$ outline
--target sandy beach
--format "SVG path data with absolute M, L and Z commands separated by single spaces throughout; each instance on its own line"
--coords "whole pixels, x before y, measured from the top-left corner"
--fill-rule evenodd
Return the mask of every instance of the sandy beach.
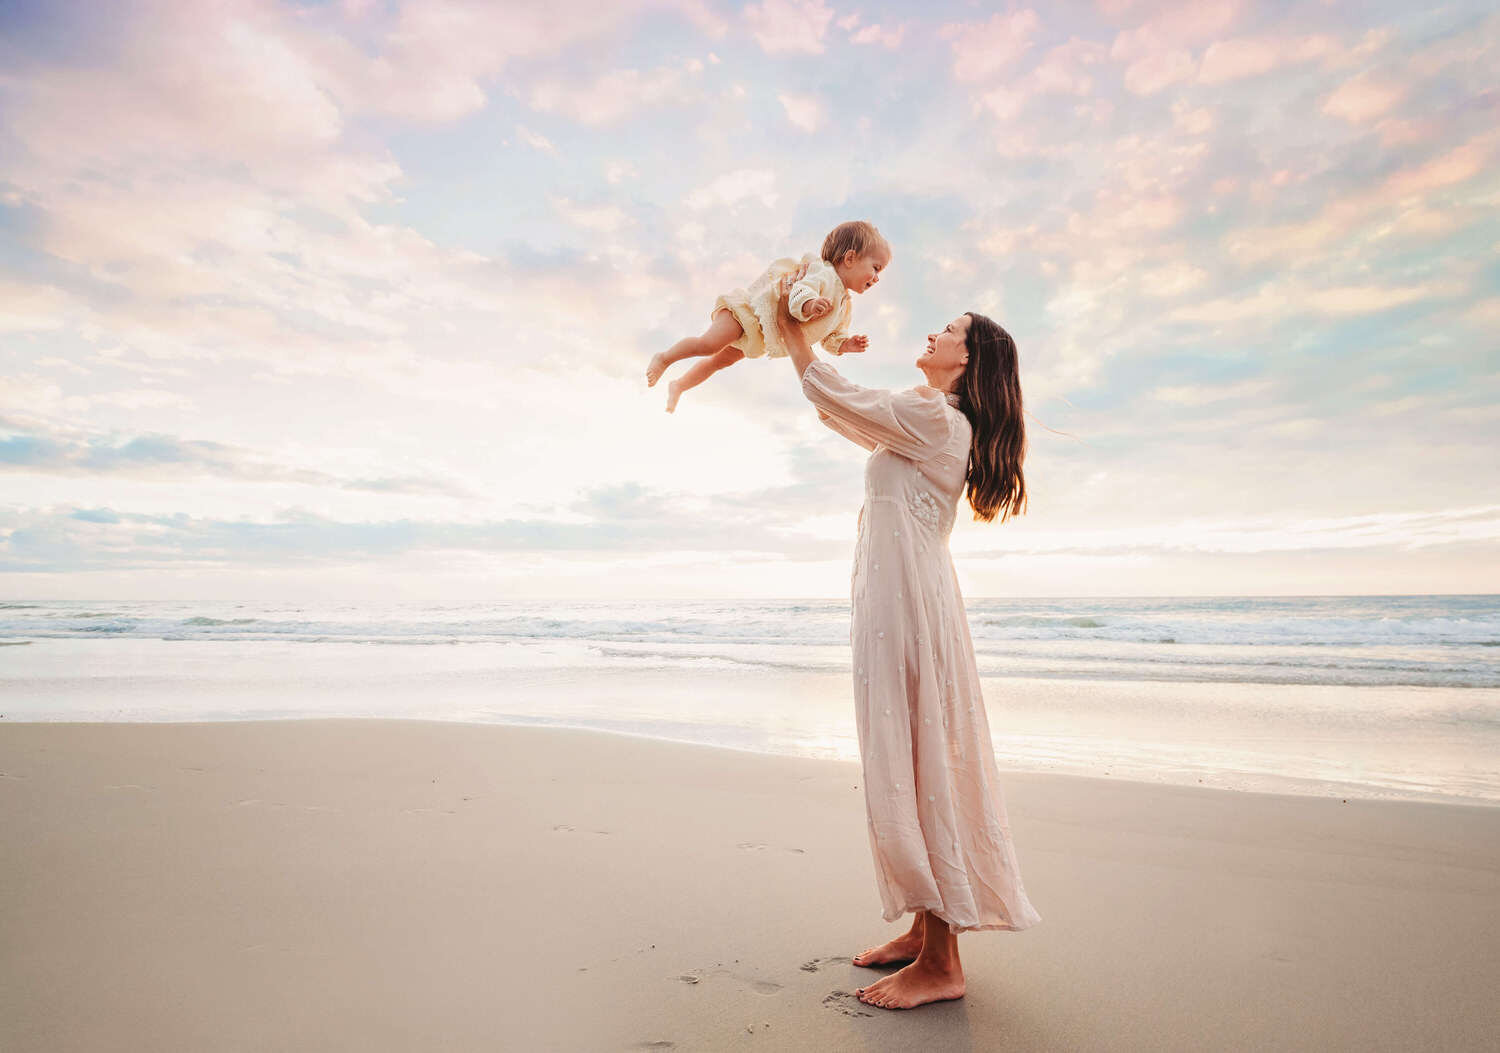
M 856 765 L 684 745 L 589 731 L 396 720 L 307 720 L 174 724 L 0 723 L 0 1047 L 10 1051 L 216 1049 L 484 1050 L 771 1049 L 849 1050 L 1490 1049 L 1500 1030 L 1500 808 L 1283 796 L 1047 774 L 1002 773 L 1023 874 L 1043 923 L 1023 933 L 967 934 L 959 943 L 969 983 L 966 998 L 902 1013 L 872 1009 L 849 994 L 881 973 L 852 967 L 848 956 L 896 931 L 879 921 Z

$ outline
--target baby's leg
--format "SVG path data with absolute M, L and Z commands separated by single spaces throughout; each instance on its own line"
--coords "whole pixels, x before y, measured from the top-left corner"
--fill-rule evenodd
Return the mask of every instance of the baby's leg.
M 696 364 L 680 378 L 669 384 L 669 396 L 666 408 L 668 412 L 673 412 L 682 392 L 696 386 L 718 371 L 741 360 L 745 356 L 740 349 L 732 346 L 727 346 L 711 357 Z
M 683 358 L 713 355 L 744 335 L 743 329 L 729 310 L 722 308 L 713 315 L 710 325 L 701 336 L 684 338 L 667 350 L 653 356 L 646 372 L 648 386 L 654 386 L 667 367 Z

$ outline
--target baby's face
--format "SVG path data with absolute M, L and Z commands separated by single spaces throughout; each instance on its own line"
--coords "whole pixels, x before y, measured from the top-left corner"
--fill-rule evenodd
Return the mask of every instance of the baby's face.
M 883 271 L 890 264 L 891 254 L 888 249 L 878 247 L 857 258 L 840 269 L 840 276 L 849 292 L 862 294 L 878 282 Z

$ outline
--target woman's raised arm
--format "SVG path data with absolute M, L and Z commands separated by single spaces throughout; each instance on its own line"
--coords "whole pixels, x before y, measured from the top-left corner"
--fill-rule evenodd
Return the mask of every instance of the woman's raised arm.
M 953 423 L 944 394 L 927 386 L 897 393 L 855 385 L 814 354 L 801 329 L 790 314 L 786 302 L 787 283 L 784 279 L 777 314 L 777 324 L 784 346 L 797 369 L 804 395 L 815 405 L 821 422 L 870 451 L 882 445 L 905 457 L 920 461 L 937 452 L 950 439 Z M 823 368 L 809 370 L 815 362 Z
M 807 367 L 816 357 L 801 327 L 791 314 L 789 308 L 790 291 L 794 275 L 782 279 L 776 317 L 778 332 L 800 379 Z

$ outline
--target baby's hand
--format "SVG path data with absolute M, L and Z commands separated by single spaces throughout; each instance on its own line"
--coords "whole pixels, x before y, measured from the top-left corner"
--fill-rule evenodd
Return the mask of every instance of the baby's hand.
M 868 338 L 864 333 L 851 336 L 844 341 L 840 347 L 840 353 L 859 353 L 867 350 Z
M 804 308 L 804 312 L 808 321 L 812 321 L 825 315 L 832 309 L 832 303 L 828 298 L 819 297 L 807 303 Z

